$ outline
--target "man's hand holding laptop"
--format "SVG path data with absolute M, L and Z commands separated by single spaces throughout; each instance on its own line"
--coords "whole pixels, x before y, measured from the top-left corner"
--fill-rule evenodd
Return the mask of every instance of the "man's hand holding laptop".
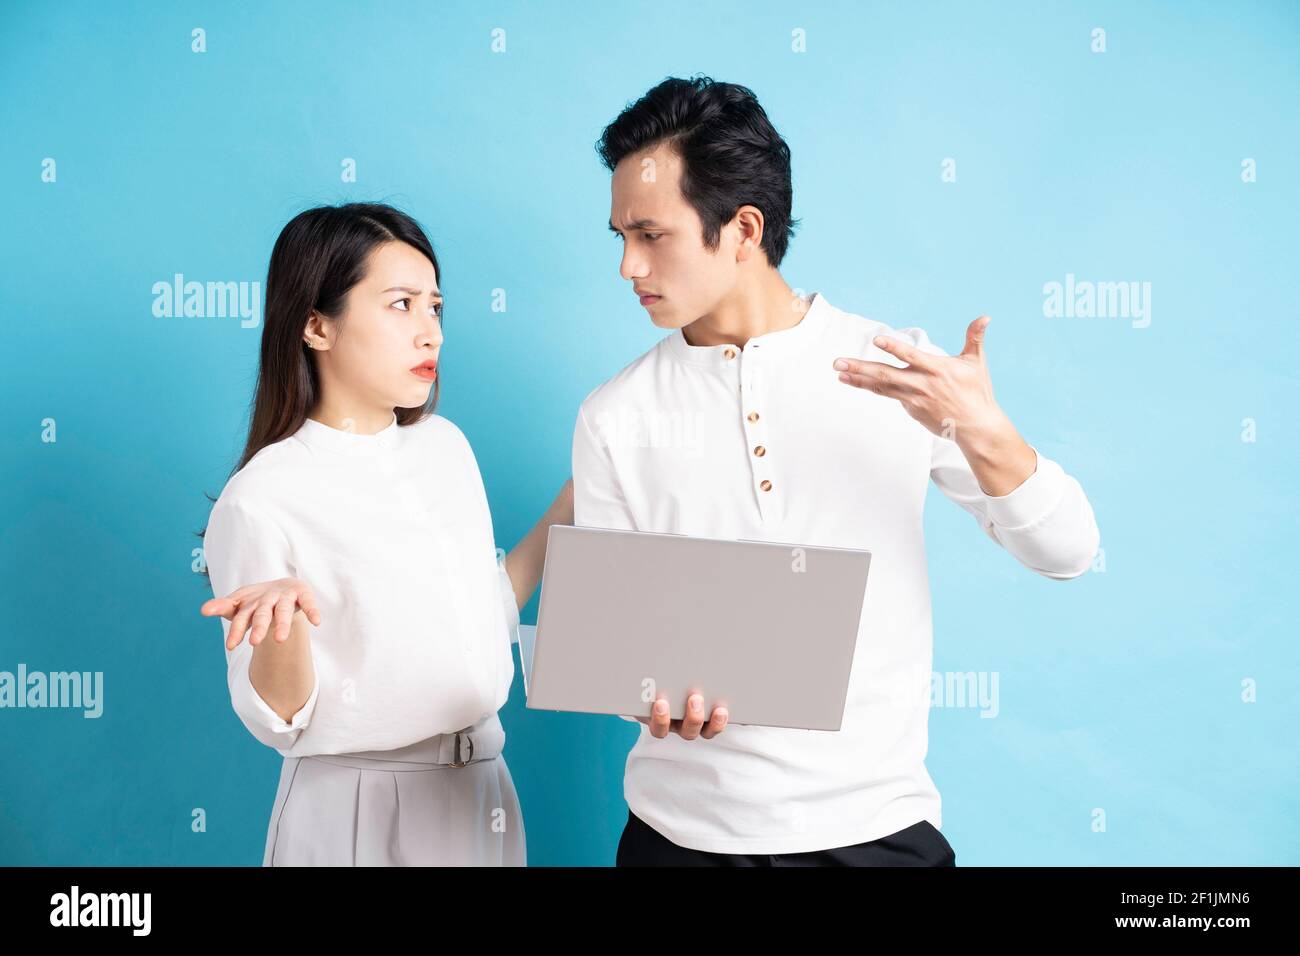
M 684 739 L 695 739 L 697 736 L 710 739 L 723 731 L 728 719 L 728 710 L 724 707 L 716 707 L 706 725 L 703 697 L 697 693 L 688 697 L 685 718 L 678 720 L 670 720 L 669 714 L 670 708 L 667 698 L 661 695 L 657 698 L 650 718 L 642 717 L 635 718 L 640 722 L 649 725 L 651 734 L 657 738 L 665 738 L 670 731 L 678 734 Z

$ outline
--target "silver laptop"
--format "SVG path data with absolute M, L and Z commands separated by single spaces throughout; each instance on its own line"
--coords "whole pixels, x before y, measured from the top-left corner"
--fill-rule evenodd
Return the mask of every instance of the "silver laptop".
M 865 596 L 871 553 L 859 550 L 553 525 L 549 531 L 536 632 L 521 627 L 521 662 L 528 708 L 648 717 L 658 692 L 667 695 L 672 719 L 682 719 L 689 693 L 704 695 L 706 716 L 719 704 L 728 707 L 729 723 L 833 731 L 840 729 Z

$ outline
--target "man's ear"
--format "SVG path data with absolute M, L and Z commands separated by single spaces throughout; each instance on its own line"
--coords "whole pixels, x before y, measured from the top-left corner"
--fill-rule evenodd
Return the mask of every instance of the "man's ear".
M 761 254 L 764 225 L 763 213 L 754 205 L 742 205 L 733 219 L 738 229 L 737 261 L 745 261 L 757 254 Z

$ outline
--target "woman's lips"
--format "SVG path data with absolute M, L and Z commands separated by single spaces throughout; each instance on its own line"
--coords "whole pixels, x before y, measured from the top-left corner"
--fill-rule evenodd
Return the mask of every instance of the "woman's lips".
M 436 379 L 436 367 L 419 366 L 415 368 L 411 369 L 412 373 L 426 380 L 431 381 Z

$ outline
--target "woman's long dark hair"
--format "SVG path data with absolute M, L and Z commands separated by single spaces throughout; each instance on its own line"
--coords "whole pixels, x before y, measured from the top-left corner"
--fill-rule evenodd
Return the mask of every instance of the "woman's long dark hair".
M 273 248 L 265 288 L 266 297 L 257 381 L 249 418 L 249 430 L 243 452 L 230 474 L 231 478 L 263 448 L 296 433 L 320 399 L 321 385 L 316 355 L 302 337 L 312 310 L 339 322 L 348 292 L 364 278 L 369 255 L 379 246 L 391 241 L 405 242 L 431 261 L 440 286 L 441 272 L 434 250 L 422 228 L 408 215 L 386 204 L 349 203 L 336 206 L 319 206 L 300 213 L 283 228 Z M 423 406 L 394 409 L 398 424 L 404 426 L 419 422 L 435 411 L 442 374 L 438 376 L 429 399 Z M 205 494 L 212 503 L 218 498 Z

